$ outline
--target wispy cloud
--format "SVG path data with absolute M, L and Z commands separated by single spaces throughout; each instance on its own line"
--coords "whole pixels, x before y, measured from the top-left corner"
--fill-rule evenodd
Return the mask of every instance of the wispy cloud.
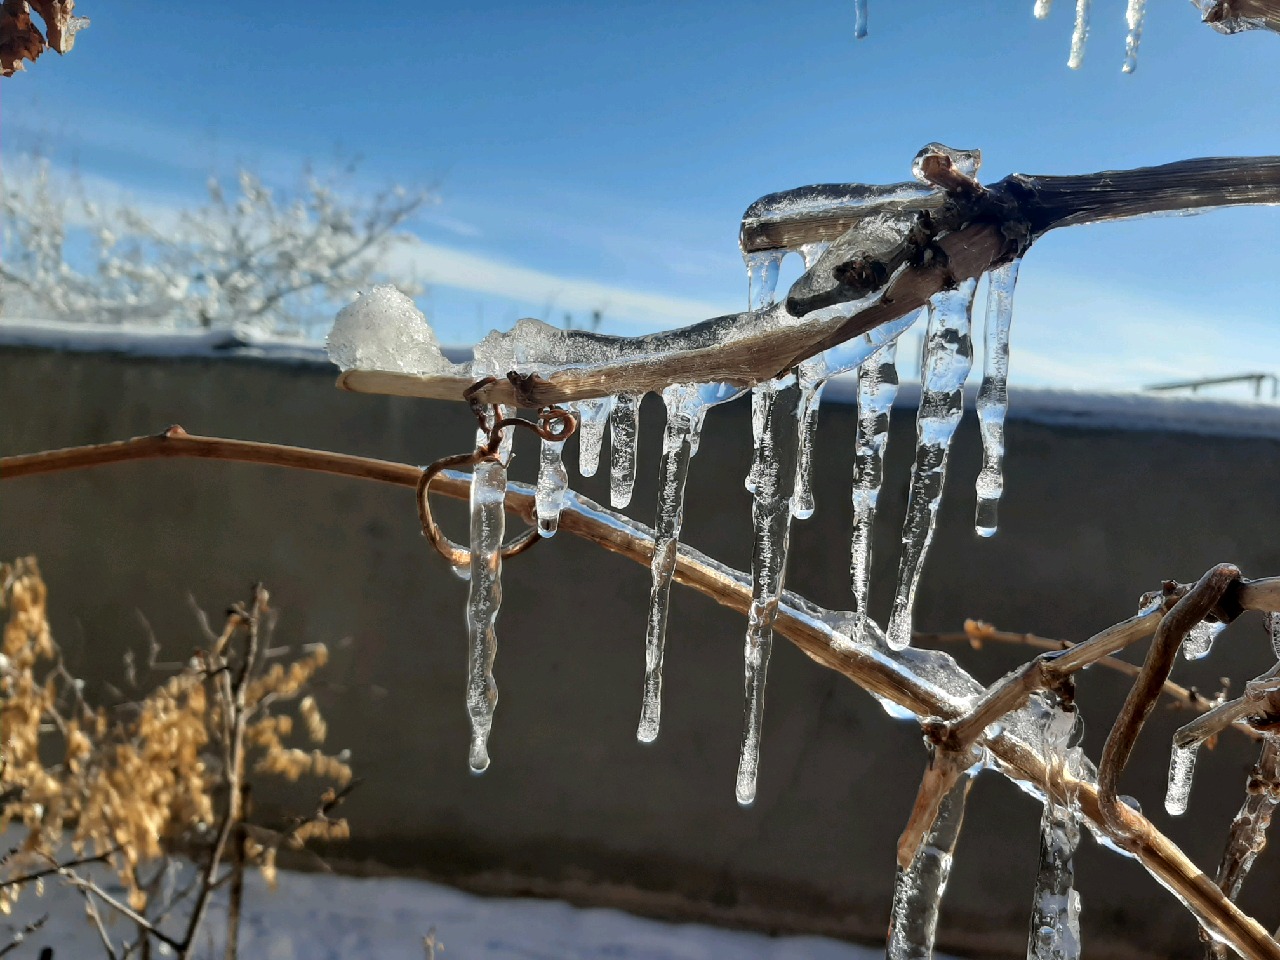
M 393 268 L 411 272 L 426 283 L 531 303 L 554 302 L 558 309 L 587 312 L 600 309 L 612 317 L 660 327 L 689 323 L 728 312 L 728 307 L 700 300 L 647 292 L 585 278 L 562 275 L 529 268 L 481 253 L 469 252 L 422 240 L 413 240 L 397 249 L 391 256 Z

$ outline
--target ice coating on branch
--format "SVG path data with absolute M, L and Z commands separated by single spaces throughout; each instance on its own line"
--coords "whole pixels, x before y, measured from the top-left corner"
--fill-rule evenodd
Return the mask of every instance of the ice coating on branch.
M 1216 638 L 1226 627 L 1225 623 L 1214 621 L 1201 621 L 1191 628 L 1180 648 L 1185 659 L 1190 660 L 1202 659 L 1210 653 L 1213 642 Z
M 609 418 L 611 444 L 610 503 L 615 508 L 628 506 L 632 496 L 635 478 L 640 404 L 642 399 L 642 394 L 619 394 L 613 398 L 613 406 Z
M 1202 20 L 1218 32 L 1228 35 L 1254 29 L 1268 29 L 1268 24 L 1264 18 L 1235 15 L 1230 11 L 1230 5 L 1220 0 L 1192 0 L 1193 4 L 1199 9 L 1202 15 Z
M 490 764 L 487 746 L 497 699 L 497 690 L 492 671 L 497 648 L 496 621 L 501 603 L 501 547 L 505 531 L 506 468 L 497 460 L 484 460 L 476 465 L 471 484 L 470 565 L 470 582 L 466 615 L 469 642 L 467 662 L 468 676 L 466 703 L 472 731 L 469 761 L 473 772 L 483 772 Z
M 1074 888 L 1073 857 L 1080 840 L 1080 814 L 1074 790 L 1063 776 L 1072 766 L 1070 741 L 1077 722 L 1075 710 L 1056 705 L 1045 713 L 1042 753 L 1049 762 L 1051 782 L 1055 787 L 1045 799 L 1041 825 L 1040 860 L 1036 879 L 1027 950 L 1028 960 L 1080 960 L 1080 896 Z
M 659 478 L 659 499 L 654 531 L 655 544 L 651 565 L 652 582 L 645 646 L 645 672 L 641 716 L 636 737 L 642 742 L 653 742 L 659 733 L 661 706 L 662 667 L 665 644 L 670 591 L 677 558 L 678 540 L 683 519 L 684 493 L 691 459 L 696 452 L 698 435 L 704 420 L 707 408 L 696 385 L 678 384 L 667 387 L 662 394 L 667 416 Z
M 854 476 L 852 488 L 853 522 L 851 546 L 851 582 L 856 620 L 854 638 L 861 638 L 868 602 L 874 523 L 884 469 L 884 458 L 889 436 L 891 410 L 898 391 L 899 379 L 896 364 L 897 341 L 891 341 L 868 359 L 859 370 L 858 389 L 858 417 L 856 430 Z
M 1171 749 L 1169 774 L 1165 805 L 1166 810 L 1170 815 L 1179 816 L 1186 812 L 1188 805 L 1198 750 L 1201 744 L 1197 742 L 1182 747 L 1175 742 Z
M 778 605 L 783 589 L 792 508 L 791 497 L 797 465 L 800 389 L 794 375 L 757 385 L 753 392 L 753 429 L 755 448 L 755 481 L 752 510 L 753 528 L 752 597 L 744 647 L 745 715 L 736 787 L 737 802 L 747 806 L 755 800 L 766 678 Z
M 994 535 L 998 524 L 998 505 L 1003 492 L 1004 425 L 1008 404 L 1007 382 L 1009 358 L 1009 340 L 1014 292 L 1020 261 L 1014 260 L 995 269 L 988 276 L 988 292 L 985 316 L 983 378 L 976 403 L 982 441 L 984 462 L 976 482 L 977 502 L 975 517 L 976 532 L 985 538 Z
M 578 419 L 579 451 L 579 472 L 582 477 L 592 477 L 597 472 L 605 427 L 614 404 L 614 397 L 602 397 L 579 401 L 571 406 Z
M 539 468 L 535 496 L 535 508 L 538 530 L 543 537 L 553 537 L 557 531 L 559 518 L 568 484 L 568 478 L 562 455 L 564 442 L 544 439 L 541 443 Z
M 932 958 L 940 906 L 948 881 L 955 848 L 963 822 L 965 803 L 972 779 L 964 774 L 942 800 L 937 818 L 918 850 L 909 868 L 898 870 L 893 897 L 886 953 L 887 960 L 928 960 Z
M 1247 777 L 1245 799 L 1232 823 L 1226 848 L 1214 880 L 1230 900 L 1236 900 L 1257 856 L 1267 845 L 1266 835 L 1280 796 L 1277 787 L 1280 783 L 1280 742 L 1274 734 L 1265 734 L 1259 758 Z
M 969 279 L 954 290 L 941 292 L 931 299 L 922 368 L 921 402 L 917 416 L 917 446 L 902 537 L 902 551 L 894 604 L 887 632 L 888 643 L 897 650 L 910 644 L 915 596 L 924 561 L 936 528 L 937 511 L 941 500 L 950 445 L 963 410 L 963 386 L 972 364 L 971 315 L 977 280 Z
M 1131 73 L 1136 69 L 1138 52 L 1142 34 L 1146 10 L 1146 0 L 1128 0 L 1126 11 L 1126 22 L 1128 30 L 1126 38 L 1126 55 L 1122 72 Z
M 867 36 L 868 10 L 868 0 L 854 0 L 855 14 L 855 18 L 854 35 L 856 39 L 863 39 Z
M 414 374 L 436 374 L 451 371 L 455 366 L 444 357 L 433 329 L 411 299 L 391 284 L 376 286 L 360 295 L 338 313 L 326 342 L 326 349 L 330 360 L 343 370 L 377 370 Z
M 1079 69 L 1083 61 L 1090 25 L 1089 21 L 1091 4 L 1091 0 L 1077 0 L 1075 23 L 1072 37 L 1068 65 L 1072 69 Z
M 1033 10 L 1033 15 L 1038 19 L 1046 19 L 1050 14 L 1053 0 L 1036 0 Z
M 956 171 L 968 178 L 975 179 L 980 169 L 982 160 L 980 150 L 957 150 L 937 142 L 931 142 L 919 151 L 913 161 L 912 172 L 914 177 L 923 184 L 930 184 L 925 167 L 925 161 L 930 157 L 944 156 L 948 158 Z

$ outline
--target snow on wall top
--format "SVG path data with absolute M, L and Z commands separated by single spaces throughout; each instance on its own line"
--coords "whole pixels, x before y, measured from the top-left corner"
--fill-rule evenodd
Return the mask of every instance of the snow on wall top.
M 1015 386 L 1011 391 L 1009 418 L 1018 421 L 1091 430 L 1134 430 L 1230 437 L 1280 440 L 1280 404 L 1240 402 L 1136 393 L 1105 393 Z M 154 358 L 243 358 L 331 367 L 322 344 L 231 329 L 158 331 L 142 327 L 100 327 L 53 321 L 0 321 L 0 348 L 27 348 L 78 353 L 101 353 Z M 833 378 L 825 393 L 825 403 L 853 403 L 856 396 L 856 383 L 850 377 Z M 914 409 L 919 403 L 919 385 L 904 382 L 895 407 Z M 445 347 L 443 353 L 453 363 L 471 359 L 469 347 Z

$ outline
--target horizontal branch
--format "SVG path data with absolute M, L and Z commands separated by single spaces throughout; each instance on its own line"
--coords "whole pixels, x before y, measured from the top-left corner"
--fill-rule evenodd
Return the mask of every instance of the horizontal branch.
M 0 480 L 151 458 L 190 457 L 260 463 L 365 479 L 415 488 L 422 471 L 409 465 L 300 448 L 190 435 L 176 426 L 159 435 L 93 446 L 0 459 Z M 1250 960 L 1280 960 L 1280 947 L 1255 920 L 1240 910 L 1184 853 L 1141 814 L 1122 804 L 1109 813 L 1119 821 L 1119 830 L 1107 828 L 1095 783 L 1076 783 L 1081 812 L 1097 829 L 1128 850 L 1208 928 Z M 774 629 L 816 662 L 847 677 L 866 690 L 923 718 L 957 719 L 953 702 L 911 666 L 914 657 L 946 655 L 910 649 L 894 653 L 850 643 L 841 631 L 838 617 L 788 592 L 779 607 Z M 654 550 L 651 532 L 642 525 L 569 492 L 558 528 L 646 566 Z M 751 578 L 681 544 L 674 579 L 743 615 L 751 606 Z M 984 741 L 999 769 L 1011 778 L 1033 784 L 1042 792 L 1050 787 L 1050 773 L 1045 758 L 1014 737 L 1003 734 Z M 523 484 L 510 484 L 506 508 L 532 524 L 535 510 L 533 489 Z M 469 477 L 447 472 L 439 476 L 432 490 L 460 499 L 470 497 Z M 1253 581 L 1256 597 L 1280 593 L 1280 581 Z M 955 663 L 954 678 L 981 690 L 978 682 Z
M 485 402 L 534 407 L 618 393 L 657 392 L 674 383 L 727 383 L 744 387 L 776 377 L 806 359 L 920 308 L 935 294 L 1021 255 L 1038 238 L 1054 228 L 1157 214 L 1231 206 L 1280 203 L 1280 157 L 1195 159 L 1153 167 L 1070 176 L 1012 175 L 988 186 L 948 193 L 912 183 L 886 186 L 821 185 L 770 195 L 754 203 L 744 215 L 740 242 L 745 253 L 787 249 L 824 240 L 835 245 L 794 285 L 782 304 L 760 311 L 726 315 L 686 327 L 629 339 L 581 331 L 562 332 L 574 355 L 603 357 L 598 363 L 540 363 L 538 374 L 518 385 L 502 378 L 478 393 Z M 475 379 L 468 373 L 432 376 L 350 369 L 338 378 L 338 387 L 354 392 L 458 400 Z

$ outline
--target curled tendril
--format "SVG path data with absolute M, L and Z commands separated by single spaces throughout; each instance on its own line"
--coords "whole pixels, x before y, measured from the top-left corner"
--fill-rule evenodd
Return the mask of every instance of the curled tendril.
M 536 421 L 518 417 L 502 417 L 499 405 L 487 405 L 477 399 L 476 392 L 495 381 L 494 377 L 487 377 L 471 385 L 464 394 L 470 405 L 485 439 L 474 451 L 441 458 L 425 468 L 417 484 L 416 492 L 419 516 L 424 535 L 436 551 L 455 567 L 461 568 L 470 566 L 471 551 L 446 536 L 435 521 L 429 504 L 429 490 L 433 479 L 446 469 L 465 469 L 486 460 L 498 460 L 503 431 L 509 427 L 518 427 L 530 430 L 546 441 L 561 442 L 568 439 L 577 429 L 578 421 L 574 414 L 560 407 L 551 406 L 540 409 Z M 500 553 L 503 559 L 515 556 L 528 549 L 542 538 L 535 526 L 531 526 L 502 546 Z

